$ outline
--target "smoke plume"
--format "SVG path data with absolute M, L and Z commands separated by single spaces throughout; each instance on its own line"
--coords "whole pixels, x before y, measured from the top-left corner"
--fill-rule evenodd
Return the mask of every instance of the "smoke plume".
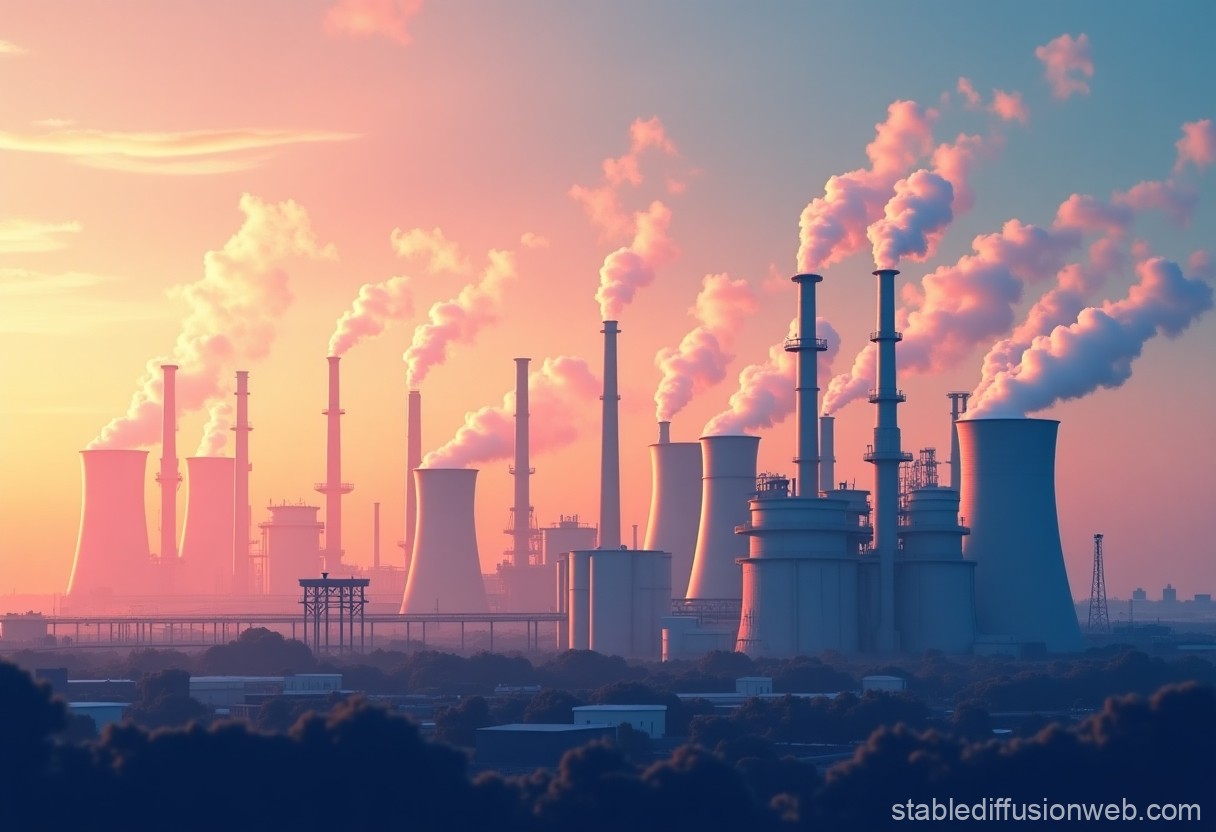
M 1199 278 L 1186 278 L 1178 264 L 1158 257 L 1141 262 L 1137 268 L 1138 280 L 1123 299 L 1082 310 L 1073 324 L 1056 327 L 1049 335 L 1036 338 L 1021 357 L 1020 363 L 997 375 L 980 396 L 973 398 L 966 417 L 1020 417 L 1049 407 L 1058 402 L 1081 397 L 1097 389 L 1118 387 L 1130 377 L 1132 365 L 1148 340 L 1159 334 L 1176 337 L 1213 306 L 1213 287 Z
M 663 348 L 656 354 L 655 363 L 663 374 L 655 394 L 656 416 L 659 421 L 669 421 L 690 402 L 693 396 L 724 380 L 727 366 L 734 357 L 730 350 L 736 333 L 745 317 L 754 313 L 758 309 L 754 293 L 745 279 L 733 280 L 725 273 L 705 276 L 694 307 L 690 311 L 700 323 L 685 335 L 678 346 Z
M 472 268 L 455 242 L 448 240 L 440 227 L 429 230 L 414 228 L 407 232 L 395 227 L 390 237 L 393 250 L 403 258 L 417 257 L 421 259 L 425 258 L 425 267 L 428 272 L 434 274 L 442 272 L 457 274 L 465 274 Z
M 405 276 L 396 276 L 377 284 L 363 284 L 351 308 L 343 313 L 329 342 L 329 355 L 341 356 L 365 338 L 374 337 L 382 333 L 389 323 L 406 318 L 413 314 L 413 300 L 409 278 Z
M 335 259 L 335 248 L 317 244 L 305 209 L 291 200 L 269 204 L 245 193 L 238 204 L 245 217 L 241 227 L 223 247 L 205 254 L 203 278 L 170 292 L 189 307 L 171 353 L 150 360 L 125 415 L 110 421 L 88 448 L 136 448 L 154 444 L 160 436 L 163 395 L 160 364 L 177 363 L 177 406 L 182 413 L 193 412 L 227 396 L 226 384 L 237 362 L 245 363 L 266 357 L 277 334 L 277 323 L 293 302 L 285 263 L 295 256 Z M 226 443 L 226 433 L 204 436 L 203 446 L 217 453 Z
M 478 279 L 466 285 L 455 298 L 433 304 L 428 313 L 428 320 L 416 328 L 410 346 L 402 355 L 406 365 L 407 387 L 417 389 L 431 369 L 446 359 L 449 346 L 454 342 L 470 343 L 483 328 L 499 319 L 502 299 L 506 284 L 517 276 L 513 252 L 495 249 L 487 252 L 488 264 Z
M 606 238 L 621 237 L 631 233 L 631 217 L 621 208 L 619 194 L 623 186 L 639 187 L 644 180 L 640 164 L 644 154 L 652 150 L 670 157 L 679 157 L 678 149 L 668 136 L 660 119 L 654 116 L 649 119 L 635 119 L 630 126 L 630 150 L 620 157 L 605 159 L 602 163 L 603 178 L 600 184 L 593 186 L 573 185 L 568 194 L 581 205 L 594 225 Z M 683 190 L 683 183 L 669 174 L 667 188 L 672 194 Z
M 657 268 L 679 255 L 678 249 L 668 236 L 671 212 L 661 201 L 653 201 L 647 211 L 636 214 L 634 238 L 629 246 L 617 249 L 606 257 L 600 271 L 600 284 L 595 297 L 600 306 L 602 320 L 617 320 L 624 308 L 631 302 L 638 291 L 653 282 Z
M 196 456 L 218 456 L 224 450 L 234 417 L 234 408 L 227 399 L 212 399 L 208 405 L 208 419 L 203 430 L 203 436 L 196 452 Z
M 749 365 L 740 372 L 738 390 L 730 396 L 728 409 L 714 417 L 704 426 L 703 435 L 743 434 L 750 430 L 770 427 L 782 421 L 795 408 L 795 386 L 796 354 L 784 351 L 784 341 L 769 348 L 767 361 Z M 820 317 L 816 319 L 816 336 L 827 340 L 827 351 L 817 353 L 819 377 L 826 378 L 840 346 L 840 337 L 828 321 Z M 791 321 L 789 331 L 791 337 L 797 334 L 797 318 Z
M 529 373 L 529 413 L 532 426 L 530 444 L 532 452 L 541 453 L 562 447 L 574 441 L 584 430 L 589 429 L 584 405 L 594 402 L 602 384 L 584 360 L 576 357 L 559 356 L 545 360 L 540 368 Z M 509 458 L 513 454 L 515 429 L 515 389 L 504 395 L 502 405 L 484 407 L 466 414 L 465 423 L 446 444 L 426 455 L 421 467 L 467 467 L 474 464 Z

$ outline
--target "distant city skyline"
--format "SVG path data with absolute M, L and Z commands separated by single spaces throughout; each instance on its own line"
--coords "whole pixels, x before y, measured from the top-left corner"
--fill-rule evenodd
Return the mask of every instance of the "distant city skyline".
M 268 0 L 252 5 L 110 3 L 64 11 L 33 0 L 15 0 L 0 23 L 0 76 L 10 94 L 0 124 L 6 198 L 0 208 L 0 590 L 46 594 L 66 589 L 80 520 L 80 453 L 86 446 L 148 449 L 149 542 L 158 548 L 159 363 L 179 363 L 177 455 L 232 454 L 233 371 L 249 369 L 253 524 L 281 499 L 324 505 L 312 486 L 325 478 L 326 355 L 342 355 L 343 479 L 357 486 L 342 502 L 347 561 L 371 565 L 372 503 L 381 504 L 381 562 L 402 564 L 406 394 L 411 384 L 423 393 L 423 452 L 433 463 L 477 467 L 477 533 L 483 571 L 492 571 L 509 547 L 514 356 L 532 358 L 532 501 L 541 526 L 572 514 L 597 523 L 601 320 L 620 320 L 622 539 L 646 525 L 657 417 L 671 418 L 673 441 L 695 440 L 708 427 L 760 435 L 760 470 L 793 473 L 792 375 L 780 345 L 795 311 L 792 273 L 815 270 L 830 366 L 820 371 L 823 407 L 836 415 L 836 477 L 872 489 L 872 468 L 861 460 L 874 425 L 872 357 L 875 267 L 897 266 L 904 451 L 932 446 L 949 459 L 949 390 L 971 390 L 980 413 L 1060 419 L 1056 482 L 1064 553 L 1074 599 L 1088 597 L 1093 533 L 1105 533 L 1107 589 L 1112 599 L 1173 584 L 1181 600 L 1216 591 L 1211 540 L 1216 404 L 1212 231 L 1216 226 L 1216 61 L 1206 43 L 1216 11 L 1197 1 L 1109 12 L 1093 1 L 1039 9 L 955 4 L 939 14 L 892 2 L 776 4 L 382 2 Z M 181 532 L 186 488 L 176 498 Z

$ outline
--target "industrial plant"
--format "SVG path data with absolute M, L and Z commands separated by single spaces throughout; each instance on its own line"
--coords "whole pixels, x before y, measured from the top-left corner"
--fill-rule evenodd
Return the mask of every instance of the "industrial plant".
M 1063 562 L 1054 492 L 1055 420 L 967 418 L 967 393 L 952 393 L 949 483 L 940 482 L 936 449 L 904 450 L 897 415 L 906 397 L 897 385 L 896 269 L 879 269 L 877 278 L 876 377 L 868 399 L 875 407 L 873 441 L 860 456 L 874 468 L 872 489 L 835 481 L 835 419 L 821 414 L 817 357 L 828 345 L 816 332 L 816 291 L 821 275 L 797 274 L 797 325 L 783 348 L 794 356 L 795 437 L 790 474 L 758 470 L 759 436 L 714 432 L 695 441 L 672 442 L 670 421 L 660 421 L 651 459 L 650 511 L 642 546 L 622 541 L 620 416 L 617 362 L 619 322 L 604 320 L 599 516 L 593 525 L 572 514 L 542 527 L 530 497 L 529 358 L 515 358 L 514 495 L 506 531 L 511 543 L 495 574 L 484 575 L 475 524 L 477 468 L 427 466 L 421 444 L 422 395 L 410 389 L 407 409 L 403 564 L 381 563 L 378 501 L 371 568 L 344 559 L 342 500 L 354 487 L 342 479 L 340 358 L 327 357 L 325 480 L 316 484 L 324 506 L 283 500 L 264 506 L 262 520 L 248 500 L 251 465 L 248 372 L 236 373 L 235 458 L 195 456 L 185 459 L 186 513 L 180 539 L 174 522 L 180 475 L 176 444 L 176 366 L 163 364 L 162 450 L 157 476 L 161 500 L 158 549 L 151 551 L 144 499 L 148 451 L 133 449 L 82 450 L 83 496 L 80 532 L 67 596 L 71 599 L 148 595 L 203 598 L 217 610 L 297 611 L 302 584 L 332 572 L 369 582 L 371 599 L 381 598 L 382 628 L 428 615 L 461 622 L 486 622 L 533 615 L 528 644 L 540 644 L 541 619 L 552 626 L 545 643 L 551 649 L 587 649 L 635 658 L 677 658 L 725 648 L 757 657 L 785 657 L 831 650 L 849 654 L 1075 651 L 1083 645 Z

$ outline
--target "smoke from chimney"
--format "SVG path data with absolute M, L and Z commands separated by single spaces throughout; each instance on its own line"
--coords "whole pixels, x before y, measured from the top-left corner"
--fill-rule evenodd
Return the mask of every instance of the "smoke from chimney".
M 365 284 L 361 287 L 350 309 L 344 312 L 338 321 L 329 342 L 329 355 L 340 357 L 363 339 L 378 336 L 391 322 L 401 320 L 413 314 L 413 298 L 410 285 L 410 279 L 406 276 L 396 276 L 377 284 Z
M 600 306 L 601 317 L 605 320 L 617 320 L 624 309 L 633 299 L 638 291 L 652 283 L 658 268 L 678 256 L 679 250 L 669 238 L 668 233 L 672 213 L 662 202 L 655 200 L 645 212 L 639 212 L 635 217 L 636 230 L 631 245 L 618 249 L 607 256 L 600 270 L 600 284 L 595 296 Z

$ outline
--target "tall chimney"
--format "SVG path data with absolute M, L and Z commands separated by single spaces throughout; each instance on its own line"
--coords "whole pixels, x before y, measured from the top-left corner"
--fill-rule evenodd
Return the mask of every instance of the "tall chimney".
M 512 563 L 515 567 L 529 566 L 532 543 L 530 489 L 530 476 L 533 472 L 530 467 L 529 452 L 529 409 L 528 368 L 529 358 L 515 358 L 516 370 L 515 459 L 510 471 L 514 479 L 514 501 L 512 531 L 513 540 Z
M 951 474 L 950 487 L 955 490 L 961 492 L 959 440 L 957 426 L 960 416 L 967 411 L 967 404 L 971 394 L 967 392 L 950 392 L 946 394 L 951 401 L 951 447 L 950 470 Z
M 784 350 L 796 353 L 797 364 L 796 373 L 796 463 L 798 493 L 816 497 L 819 480 L 819 454 L 817 424 L 818 404 L 817 352 L 827 350 L 826 340 L 816 337 L 816 318 L 815 285 L 824 279 L 816 274 L 799 274 L 790 279 L 798 286 L 798 334 L 786 340 Z
M 820 472 L 820 489 L 826 492 L 837 488 L 834 471 L 834 417 L 829 415 L 819 416 L 820 434 L 820 453 L 821 457 Z
M 417 509 L 416 486 L 413 471 L 421 465 L 422 454 L 421 449 L 422 442 L 421 431 L 421 399 L 419 391 L 412 390 L 408 392 L 407 417 L 407 462 L 406 483 L 405 538 L 403 542 L 405 563 L 408 569 L 412 555 L 417 522 Z
M 878 344 L 877 375 L 877 388 L 870 393 L 869 401 L 877 405 L 877 418 L 873 445 L 864 458 L 875 465 L 875 510 L 876 520 L 874 546 L 879 558 L 879 616 L 876 647 L 882 652 L 892 652 L 898 649 L 894 619 L 895 559 L 898 542 L 898 511 L 899 469 L 901 462 L 911 460 L 911 454 L 902 451 L 896 406 L 906 398 L 896 385 L 895 345 L 903 336 L 895 329 L 895 276 L 900 273 L 894 269 L 881 269 L 872 273 L 879 278 L 878 329 L 870 338 Z
M 670 444 L 670 421 L 658 421 L 659 433 L 658 444 Z
M 617 354 L 616 337 L 619 332 L 616 321 L 604 321 L 604 367 L 601 469 L 600 530 L 599 549 L 618 549 L 621 543 L 620 534 L 620 473 L 619 450 L 619 399 L 617 377 Z
M 233 552 L 232 567 L 234 594 L 249 594 L 252 590 L 249 570 L 249 544 L 251 535 L 249 493 L 249 475 L 251 468 L 249 460 L 249 433 L 252 429 L 248 417 L 248 371 L 236 371 L 236 407 L 234 479 L 233 493 L 234 499 Z
M 380 502 L 373 502 L 373 568 L 380 569 Z
M 176 449 L 176 415 L 175 374 L 179 366 L 165 363 L 162 367 L 163 375 L 162 449 L 160 470 L 156 478 L 161 490 L 160 543 L 159 557 L 161 565 L 167 567 L 175 563 L 177 559 L 176 532 L 176 494 L 181 480 Z
M 341 440 L 340 417 L 344 412 L 340 406 L 339 383 L 339 356 L 328 356 L 328 408 L 322 412 L 327 416 L 327 470 L 325 483 L 316 483 L 315 490 L 326 495 L 325 518 L 325 545 L 324 554 L 326 569 L 335 569 L 340 566 L 343 553 L 342 545 L 341 496 L 353 490 L 353 485 L 341 482 Z

